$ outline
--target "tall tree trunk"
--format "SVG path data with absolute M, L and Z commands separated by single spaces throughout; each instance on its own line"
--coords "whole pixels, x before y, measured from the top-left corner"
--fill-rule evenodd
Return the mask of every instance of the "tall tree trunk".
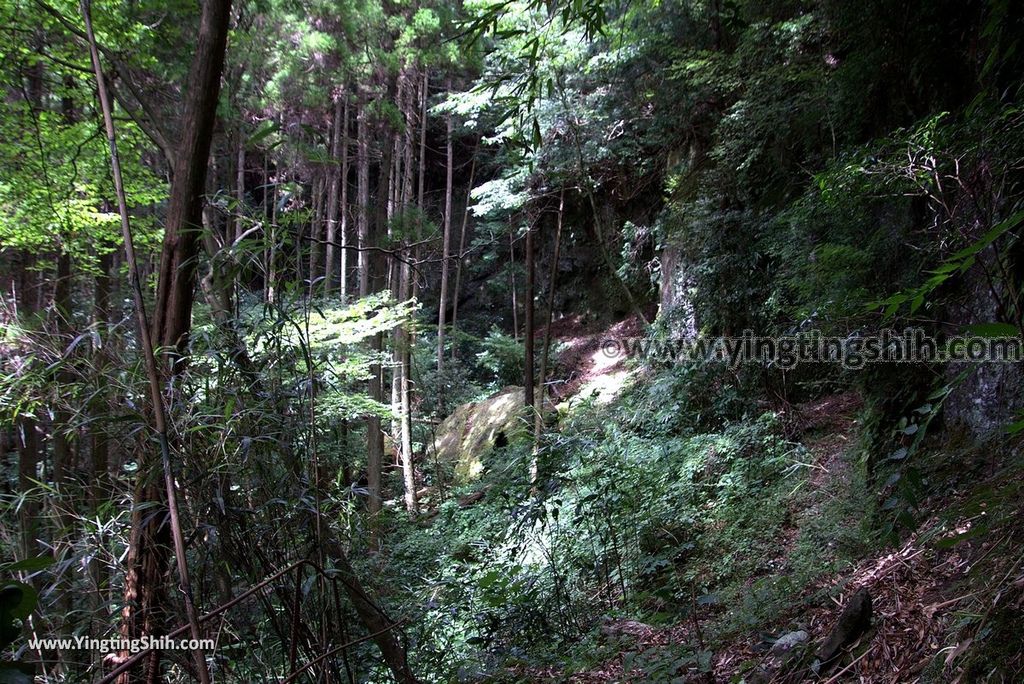
M 461 280 L 467 232 L 471 203 L 471 195 L 474 180 L 476 163 L 476 150 L 474 149 L 471 163 L 469 180 L 466 194 L 466 198 L 462 221 L 456 266 L 455 282 L 452 300 L 452 311 L 451 328 L 454 339 L 456 329 L 458 309 L 461 287 Z M 452 360 L 457 359 L 457 340 L 453 339 L 452 350 Z
M 444 355 L 444 332 L 446 315 L 448 288 L 451 233 L 451 223 L 453 184 L 453 121 L 450 111 L 446 117 L 446 170 L 445 203 L 443 222 L 442 252 L 437 339 L 437 350 L 436 363 L 438 376 L 438 405 L 442 414 L 444 413 L 445 393 L 445 383 L 443 377 Z M 451 80 L 448 79 L 448 90 L 451 90 Z
M 369 177 L 369 149 L 367 113 L 365 94 L 361 90 L 357 118 L 357 264 L 358 295 L 363 298 L 370 293 L 370 276 L 369 267 L 370 253 L 368 249 L 370 222 Z
M 186 352 L 191 323 L 203 196 L 226 47 L 231 1 L 227 0 L 205 0 L 202 7 L 197 45 L 188 77 L 185 100 L 167 213 L 150 341 L 155 345 L 177 352 L 177 358 L 169 359 L 165 372 L 175 373 L 183 367 L 181 360 Z M 176 522 L 173 504 L 165 499 L 165 493 L 174 491 L 171 473 L 165 471 L 166 488 L 161 491 L 151 450 L 143 447 L 139 454 L 139 468 L 125 581 L 124 636 L 131 639 L 158 634 L 166 628 L 167 616 L 166 576 L 169 563 L 170 526 L 164 524 L 163 516 L 154 514 L 153 505 L 170 507 L 172 524 Z M 149 681 L 160 680 L 158 655 L 150 660 Z M 162 414 L 158 384 L 153 398 L 155 415 Z M 103 89 L 98 62 L 98 53 L 94 47 L 93 53 L 101 94 Z M 205 665 L 199 652 L 197 665 L 201 678 L 205 678 Z M 191 608 L 190 597 L 186 595 L 186 607 Z M 179 544 L 180 555 L 184 561 L 183 545 Z M 112 130 L 107 131 L 113 148 Z M 186 567 L 180 570 L 185 579 Z
M 534 234 L 533 217 L 528 218 L 524 256 L 526 271 L 526 278 L 524 298 L 524 380 L 525 406 L 531 409 L 535 409 L 534 384 L 534 269 L 533 238 Z
M 392 144 L 385 127 L 381 148 L 382 157 L 378 172 L 378 181 L 376 191 L 376 217 L 371 246 L 374 251 L 367 253 L 368 284 L 375 293 L 385 285 L 387 265 L 378 249 L 382 240 L 387 234 L 388 201 L 390 189 L 388 185 L 391 174 L 391 158 Z M 374 415 L 367 420 L 367 472 L 369 504 L 368 508 L 371 519 L 371 545 L 376 548 L 380 543 L 377 517 L 382 507 L 382 470 L 384 443 L 380 416 Z M 370 369 L 369 393 L 372 400 L 383 402 L 382 366 L 375 362 Z M 383 333 L 377 332 L 371 339 L 371 350 L 378 357 L 383 350 Z
M 411 376 L 412 320 L 400 326 L 396 347 L 399 353 L 398 368 L 400 375 L 400 450 L 406 509 L 414 516 L 418 511 L 412 444 L 412 385 Z M 402 141 L 403 169 L 401 196 L 402 211 L 407 212 L 412 199 L 413 187 L 413 106 L 415 89 L 411 71 L 407 68 L 403 73 L 403 95 L 400 104 L 405 123 Z M 406 246 L 402 251 L 399 279 L 399 300 L 404 301 L 412 299 L 413 293 L 411 268 L 412 250 Z
M 417 204 L 420 218 L 426 213 L 425 201 L 426 142 L 428 121 L 429 82 L 429 72 L 424 67 L 422 79 L 420 98 L 420 131 L 418 165 Z M 422 238 L 422 220 L 417 219 L 414 238 L 416 243 L 412 256 L 414 263 L 419 264 L 420 247 L 419 243 Z M 418 296 L 419 278 L 413 278 L 412 293 L 413 299 Z
M 39 476 L 37 471 L 40 460 L 38 432 L 37 422 L 34 417 L 26 414 L 19 418 L 16 428 L 16 440 L 18 455 L 18 491 L 23 495 L 36 487 L 35 481 Z M 19 317 L 24 321 L 30 320 L 35 314 L 38 308 L 38 301 L 36 281 L 37 275 L 33 268 L 35 256 L 24 251 L 20 260 L 17 293 Z M 36 542 L 36 529 L 38 525 L 38 506 L 35 497 L 27 497 L 19 510 L 19 524 L 21 535 L 21 553 L 23 558 L 38 556 L 38 548 Z
M 511 302 L 513 325 L 513 339 L 518 342 L 519 329 L 517 291 L 517 287 L 515 275 L 515 247 L 513 218 L 509 216 L 509 274 L 511 297 Z
M 534 424 L 533 447 L 531 465 L 531 483 L 536 484 L 538 479 L 539 471 L 539 448 L 544 419 L 546 379 L 547 375 L 554 301 L 556 290 L 556 282 L 560 252 L 560 247 L 564 210 L 564 198 L 565 192 L 563 187 L 560 195 L 553 252 L 548 281 L 548 296 L 545 316 L 543 341 L 537 387 L 537 407 L 534 418 Z
M 108 390 L 104 389 L 91 402 L 90 412 L 92 416 L 90 427 L 91 476 L 89 483 L 90 507 L 93 515 L 97 515 L 103 502 L 109 499 L 110 441 L 106 421 L 109 399 Z M 94 351 L 93 363 L 99 376 L 106 377 L 111 361 L 111 334 L 113 318 L 112 305 L 112 278 L 111 271 L 114 262 L 113 253 L 107 252 L 99 255 L 99 271 L 95 277 L 93 305 L 93 322 L 99 338 L 99 344 Z M 94 557 L 90 563 L 90 575 L 95 589 L 93 610 L 101 621 L 107 616 L 105 589 L 109 583 L 109 577 L 104 564 Z M 104 211 L 109 211 L 109 207 L 104 207 Z
M 398 236 L 392 227 L 394 212 L 399 210 L 398 203 L 401 199 L 401 177 L 402 171 L 400 167 L 403 154 L 399 146 L 401 141 L 400 137 L 395 134 L 393 147 L 392 168 L 389 178 L 389 201 L 392 205 L 389 211 L 389 246 L 397 252 L 388 255 L 388 265 L 389 287 L 395 300 L 400 301 L 404 298 L 400 274 L 401 263 L 404 258 L 403 249 L 404 237 Z M 396 456 L 400 455 L 401 433 L 401 402 L 402 380 L 401 355 L 400 349 L 402 338 L 402 324 L 400 323 L 391 330 L 392 363 L 391 368 L 391 404 L 392 408 L 391 439 Z M 402 88 L 400 79 L 399 92 L 399 108 L 402 96 Z
M 411 321 L 403 326 L 399 347 L 400 357 L 401 386 L 400 390 L 401 402 L 400 410 L 401 420 L 401 454 L 406 508 L 413 516 L 418 512 L 418 508 L 412 447 L 412 404 L 411 357 L 412 337 L 410 331 Z M 405 300 L 412 298 L 411 270 L 407 249 L 400 270 L 400 298 Z
M 275 177 L 272 193 L 272 199 L 270 219 L 270 231 L 266 270 L 267 274 L 267 301 L 272 304 L 276 301 L 277 275 L 277 244 L 279 231 L 278 220 L 279 185 Z
M 412 201 L 414 177 L 413 165 L 414 159 L 414 144 L 415 120 L 413 112 L 416 89 L 411 68 L 407 66 L 403 73 L 404 95 L 400 103 L 404 124 L 402 143 L 402 163 L 403 173 L 400 203 L 403 211 L 407 211 Z
M 181 354 L 185 352 L 191 325 L 191 315 L 194 298 L 195 279 L 204 188 L 224 60 L 231 0 L 205 0 L 203 4 L 198 41 L 189 74 L 187 92 L 181 124 L 182 137 L 178 146 L 166 217 L 164 238 L 159 270 L 152 339 L 156 345 Z
M 341 174 L 338 164 L 340 160 L 343 135 L 344 104 L 342 100 L 343 96 L 339 96 L 335 98 L 333 118 L 331 152 L 331 164 L 329 178 L 326 225 L 326 237 L 323 292 L 328 295 L 333 291 L 335 247 L 335 242 L 337 238 L 337 221 L 340 178 Z
M 347 90 L 344 95 L 343 120 L 342 128 L 343 142 L 341 152 L 340 194 L 340 219 L 338 228 L 340 243 L 340 294 L 343 302 L 347 301 L 349 293 L 348 288 L 349 255 L 348 224 L 349 205 L 348 201 L 349 153 L 349 98 Z
M 244 214 L 245 202 L 245 167 L 246 163 L 245 138 L 244 133 L 240 128 L 238 135 L 236 154 L 236 176 L 235 183 L 236 205 L 235 212 L 236 216 L 234 234 L 231 239 L 235 241 L 241 238 L 245 230 Z

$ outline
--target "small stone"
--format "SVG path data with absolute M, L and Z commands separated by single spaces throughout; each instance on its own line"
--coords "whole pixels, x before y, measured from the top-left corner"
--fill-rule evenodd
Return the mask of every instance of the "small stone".
M 771 654 L 778 655 L 788 652 L 798 645 L 806 641 L 809 637 L 807 632 L 803 630 L 791 632 L 779 637 L 771 647 Z

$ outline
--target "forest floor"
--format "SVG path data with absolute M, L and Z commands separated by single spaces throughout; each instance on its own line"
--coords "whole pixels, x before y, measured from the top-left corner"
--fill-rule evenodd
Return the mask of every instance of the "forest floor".
M 1003 509 L 997 542 L 990 533 L 978 538 L 971 531 L 987 514 L 984 501 L 973 501 L 971 494 L 983 493 L 1009 504 L 1020 487 L 1019 480 L 1000 472 L 972 492 L 951 491 L 948 496 L 933 497 L 921 507 L 929 512 L 915 532 L 896 545 L 879 548 L 840 572 L 829 573 L 804 586 L 792 600 L 792 611 L 778 614 L 773 623 L 714 642 L 713 615 L 671 626 L 654 626 L 632 619 L 607 620 L 601 630 L 629 646 L 595 668 L 570 674 L 547 671 L 551 679 L 586 684 L 645 680 L 642 672 L 627 667 L 635 654 L 650 653 L 674 644 L 699 642 L 716 654 L 709 672 L 678 681 L 750 682 L 851 681 L 897 684 L 920 681 L 967 682 L 978 674 L 965 655 L 979 636 L 987 636 L 986 623 L 996 602 L 1018 611 L 1024 602 L 1024 574 L 1012 540 L 1021 538 L 1020 515 Z M 803 529 L 821 518 L 824 506 L 850 495 L 862 402 L 856 393 L 834 394 L 794 408 L 803 444 L 811 457 L 806 485 L 814 494 L 792 499 L 791 520 L 774 563 L 784 575 Z M 843 647 L 843 653 L 828 670 L 816 671 L 815 652 L 836 626 L 848 599 L 863 589 L 871 595 L 873 608 L 871 628 Z M 788 634 L 799 640 L 791 651 L 771 648 L 776 637 Z M 765 578 L 750 577 L 750 587 Z M 1016 598 L 1006 601 L 1005 593 L 1012 592 Z
M 759 405 L 735 420 L 711 427 L 673 421 L 693 410 L 684 397 L 693 377 L 674 371 L 646 370 L 602 353 L 603 340 L 639 336 L 639 322 L 628 318 L 603 331 L 578 319 L 562 319 L 551 327 L 559 429 L 550 435 L 559 486 L 538 498 L 525 478 L 530 444 L 500 446 L 476 480 L 458 487 L 457 498 L 430 511 L 429 524 L 408 526 L 396 542 L 400 558 L 435 558 L 430 567 L 410 568 L 410 584 L 435 603 L 437 596 L 458 597 L 469 637 L 461 664 L 467 680 L 593 684 L 611 682 L 777 683 L 858 681 L 885 683 L 986 681 L 986 664 L 1020 662 L 1019 615 L 1024 602 L 1024 464 L 1014 455 L 976 448 L 947 434 L 924 447 L 928 457 L 881 464 L 871 479 L 864 459 L 870 414 L 857 391 L 837 392 L 782 409 Z M 870 626 L 843 639 L 837 656 L 818 668 L 819 654 L 848 607 L 866 594 L 871 598 Z M 624 565 L 608 570 L 608 544 L 594 520 L 613 521 L 622 535 L 635 535 Z M 556 551 L 560 569 L 583 589 L 570 601 L 531 590 L 555 567 Z M 551 628 L 564 612 L 578 620 Z M 530 640 L 531 630 L 543 629 L 546 639 Z M 909 505 L 910 520 L 897 514 Z M 914 494 L 898 491 L 907 482 Z
M 606 388 L 610 390 L 613 383 L 603 380 L 610 377 L 619 381 L 626 373 L 625 367 L 626 355 L 611 356 L 605 353 L 603 343 L 607 340 L 620 340 L 644 336 L 644 323 L 636 314 L 605 328 L 585 325 L 579 316 L 568 316 L 552 323 L 551 328 L 552 344 L 556 346 L 558 363 L 563 380 L 552 387 L 552 397 L 555 403 L 584 395 L 590 396 Z M 537 337 L 544 336 L 542 330 Z

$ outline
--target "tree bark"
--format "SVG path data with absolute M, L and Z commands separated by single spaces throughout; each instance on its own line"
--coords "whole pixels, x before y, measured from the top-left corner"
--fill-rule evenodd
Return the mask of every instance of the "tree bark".
M 185 352 L 191 325 L 191 315 L 194 298 L 195 279 L 203 196 L 226 47 L 231 0 L 205 0 L 202 10 L 198 41 L 189 74 L 187 92 L 181 126 L 182 138 L 178 145 L 165 225 L 165 232 L 160 261 L 152 338 L 155 344 L 180 355 Z
M 518 342 L 519 329 L 517 291 L 517 287 L 515 275 L 515 265 L 514 230 L 512 217 L 509 217 L 509 275 L 511 295 L 511 302 L 513 325 L 513 339 Z
M 331 152 L 331 165 L 329 179 L 326 224 L 326 236 L 323 292 L 328 295 L 333 291 L 335 248 L 335 242 L 337 238 L 337 220 L 339 196 L 340 172 L 338 164 L 340 160 L 343 134 L 342 124 L 344 116 L 344 106 L 341 95 L 335 98 L 333 118 Z
M 231 239 L 236 241 L 241 238 L 245 230 L 244 214 L 245 200 L 245 175 L 246 153 L 244 144 L 245 138 L 242 130 L 240 128 L 238 135 L 236 154 L 236 204 L 235 211 L 236 217 L 234 234 Z
M 429 80 L 429 72 L 424 68 L 422 79 L 420 98 L 420 130 L 418 168 L 417 199 L 417 206 L 419 213 L 415 229 L 415 241 L 417 245 L 413 250 L 412 256 L 414 263 L 419 264 L 420 242 L 422 234 L 422 216 L 426 213 L 425 199 L 426 142 L 428 121 Z M 419 279 L 414 277 L 412 285 L 412 297 L 417 298 L 419 287 Z
M 471 202 L 471 195 L 474 180 L 476 163 L 476 150 L 474 149 L 472 159 L 461 228 L 458 252 L 456 259 L 456 267 L 455 282 L 452 300 L 452 310 L 451 329 L 454 338 L 457 324 L 458 305 L 460 297 L 463 262 Z M 457 359 L 457 340 L 453 340 L 452 349 L 452 360 Z
M 340 245 L 340 294 L 343 302 L 347 301 L 348 295 L 348 272 L 349 268 L 348 229 L 347 219 L 349 210 L 348 203 L 349 149 L 349 99 L 347 91 L 343 96 L 344 100 L 342 129 L 343 141 L 341 152 L 340 194 L 340 217 L 338 230 Z
M 448 288 L 451 233 L 451 223 L 453 183 L 453 147 L 452 143 L 453 127 L 452 114 L 448 113 L 446 117 L 446 170 L 445 205 L 443 223 L 442 253 L 437 338 L 437 353 L 436 364 L 438 376 L 438 402 L 439 410 L 444 414 L 445 386 L 443 376 L 444 354 L 444 338 Z M 448 84 L 448 91 L 452 88 L 450 78 Z
M 367 472 L 369 505 L 368 509 L 371 519 L 371 547 L 378 548 L 380 542 L 376 518 L 382 507 L 382 470 L 384 447 L 384 437 L 381 427 L 381 418 L 376 414 L 367 419 Z M 390 188 L 392 144 L 386 125 L 382 125 L 381 146 L 382 157 L 378 172 L 376 195 L 376 216 L 371 244 L 366 245 L 376 248 L 387 233 L 388 208 Z M 366 273 L 360 276 L 367 278 L 367 288 L 377 293 L 385 284 L 387 267 L 380 252 L 375 248 L 371 251 L 361 251 L 360 256 L 366 259 Z M 370 369 L 369 393 L 372 400 L 383 402 L 382 366 L 375 362 Z M 383 349 L 383 333 L 377 332 L 371 339 L 371 352 L 379 357 Z
M 535 269 L 534 264 L 533 243 L 534 229 L 532 216 L 528 222 L 526 234 L 524 259 L 526 268 L 526 278 L 524 298 L 524 379 L 525 407 L 535 409 L 534 382 L 534 274 Z
M 557 273 L 560 254 L 560 247 L 564 210 L 564 197 L 565 193 L 564 188 L 560 195 L 553 252 L 548 281 L 548 296 L 545 316 L 543 342 L 540 367 L 537 386 L 537 407 L 534 418 L 534 431 L 533 448 L 531 464 L 531 482 L 537 484 L 539 472 L 539 448 L 543 425 L 543 416 L 545 404 L 545 393 L 551 335 L 550 329 L 552 322 Z
M 418 506 L 412 445 L 412 383 L 411 376 L 412 320 L 399 326 L 399 334 L 396 346 L 399 354 L 398 367 L 400 374 L 400 453 L 403 475 L 405 505 L 411 515 L 418 513 Z M 402 149 L 403 157 L 403 173 L 401 195 L 401 204 L 403 212 L 407 213 L 412 199 L 413 187 L 413 130 L 413 106 L 415 90 L 411 71 L 407 70 L 403 74 L 403 95 L 400 104 L 405 124 Z M 411 265 L 412 251 L 407 245 L 402 251 L 399 278 L 399 300 L 406 301 L 413 298 Z
M 370 293 L 370 282 L 369 263 L 370 253 L 368 249 L 370 220 L 369 179 L 369 149 L 367 116 L 365 94 L 361 91 L 357 117 L 357 232 L 357 273 L 358 293 L 361 298 Z
M 164 370 L 173 374 L 181 370 L 190 332 L 203 196 L 226 47 L 231 1 L 227 0 L 205 0 L 202 9 L 197 44 L 189 74 L 181 130 L 182 137 L 178 145 L 167 213 L 150 342 L 176 353 Z M 169 564 L 170 526 L 163 524 L 163 516 L 154 514 L 151 504 L 169 507 L 172 525 L 176 522 L 174 503 L 164 498 L 175 487 L 170 472 L 165 472 L 165 489 L 161 489 L 150 449 L 142 448 L 140 454 L 125 584 L 124 637 L 132 638 L 158 634 L 165 628 L 167 615 L 166 576 Z M 152 681 L 160 680 L 159 657 L 150 658 L 148 678 Z M 159 420 L 162 410 L 158 384 L 154 389 L 154 411 Z M 103 88 L 98 61 L 98 52 L 93 48 L 93 56 L 101 93 Z M 200 676 L 205 679 L 205 663 L 197 660 Z M 166 437 L 165 426 L 158 424 L 158 430 Z M 179 568 L 184 583 L 186 568 Z M 114 155 L 112 130 L 108 130 Z M 190 598 L 186 595 L 186 605 L 191 609 Z M 133 681 L 136 677 L 128 676 L 123 681 Z M 127 220 L 122 206 L 122 222 Z

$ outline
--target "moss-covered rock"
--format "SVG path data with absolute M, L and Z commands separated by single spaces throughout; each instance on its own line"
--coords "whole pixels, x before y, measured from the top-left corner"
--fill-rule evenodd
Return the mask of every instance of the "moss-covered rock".
M 523 403 L 524 389 L 520 387 L 510 386 L 482 401 L 461 405 L 441 423 L 436 433 L 434 445 L 439 462 L 454 463 L 456 483 L 464 483 L 476 479 L 484 469 L 484 459 L 492 450 L 530 436 L 529 427 Z

